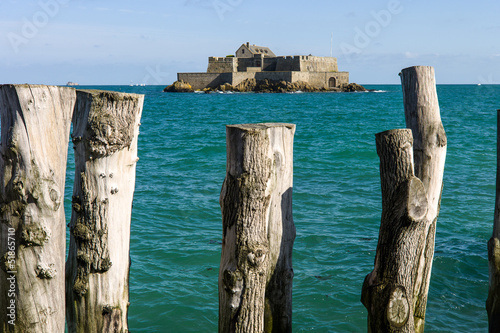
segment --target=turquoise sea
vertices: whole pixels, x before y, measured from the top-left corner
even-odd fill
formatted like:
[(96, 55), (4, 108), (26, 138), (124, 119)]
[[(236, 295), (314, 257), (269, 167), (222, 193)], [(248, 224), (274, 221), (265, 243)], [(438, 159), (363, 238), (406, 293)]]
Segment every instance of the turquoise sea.
[[(162, 93), (163, 86), (130, 87), (126, 86), (91, 87), (103, 89), (146, 94), (139, 143), (139, 156), (131, 231), (131, 254), (129, 326), (131, 332), (217, 332), (218, 298), (217, 281), (221, 247), (222, 225), (218, 200), (225, 173), (225, 124), (268, 122), (286, 122), (297, 124), (294, 145), (293, 215), (297, 231), (293, 255), (294, 278), (293, 283), (293, 332), (366, 332), (366, 311), (359, 299), (364, 278), (373, 268), (381, 211), (380, 179), (374, 134), (385, 130), (405, 127), (401, 87), (397, 85), (367, 86), (378, 92), (362, 93), (226, 94)], [(435, 256), (426, 319), (426, 332), (487, 332), (487, 315), (485, 309), (488, 287), (487, 243), (492, 231), (496, 174), (496, 110), (500, 108), (500, 85), (437, 85), (442, 119), (448, 139), (448, 145), (441, 210), (438, 220)], [(71, 155), (66, 194), (66, 215), (70, 214), (73, 174)]]

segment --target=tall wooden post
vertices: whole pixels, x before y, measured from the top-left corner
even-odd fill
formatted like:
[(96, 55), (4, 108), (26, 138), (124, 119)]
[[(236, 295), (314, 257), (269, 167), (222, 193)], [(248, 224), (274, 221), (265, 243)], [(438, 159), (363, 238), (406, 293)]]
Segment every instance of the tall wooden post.
[(276, 332), (292, 332), (292, 249), (295, 236), (295, 229), (292, 216), (293, 160), (293, 140), (295, 124), (266, 124), (227, 125), (227, 171), (220, 197), (223, 223), (223, 238), (221, 260), (219, 275), (219, 332), (243, 332), (247, 333)]
[[(382, 220), (374, 270), (366, 278), (363, 286), (362, 301), (368, 310), (369, 332), (424, 332), (425, 315), (432, 263), (434, 252), (434, 243), (437, 217), (439, 213), (447, 140), (441, 121), (437, 96), (434, 71), (432, 67), (417, 66), (404, 69), (400, 73), (402, 84), (406, 123), (409, 129), (384, 132), (377, 135), (377, 150), (381, 158), (381, 171), (383, 202)], [(403, 140), (401, 131), (411, 131), (413, 142), (408, 139)], [(410, 203), (416, 207), (418, 215), (412, 216), (410, 207), (405, 212), (404, 207), (409, 207)], [(407, 189), (408, 184), (420, 184), (413, 190)], [(396, 147), (389, 149), (382, 148), (384, 144)], [(386, 159), (391, 163), (384, 162), (384, 155), (394, 156)], [(387, 173), (390, 177), (384, 177), (382, 173)], [(394, 151), (388, 155), (384, 151)], [(410, 182), (403, 180), (407, 178), (412, 180)]]
[(380, 158), (380, 170), (382, 194), (382, 216), (374, 269), (365, 279), (362, 291), (362, 302), (368, 310), (368, 332), (415, 332), (414, 312), (415, 306), (413, 296), (417, 277), (414, 273), (418, 268), (420, 256), (424, 246), (425, 215), (428, 209), (428, 204), (424, 187), (421, 181), (414, 176), (413, 166), (412, 135), (410, 129), (402, 129), (383, 132), (376, 135), (377, 152)]
[(422, 269), (418, 269), (418, 283), (415, 287), (418, 291), (415, 301), (415, 332), (424, 332), (426, 306), (433, 259), (437, 218), (439, 214), (447, 146), (447, 138), (441, 120), (435, 80), (434, 67), (424, 66), (416, 66), (403, 69), (400, 74), (402, 84), (406, 126), (412, 130), (414, 141), (414, 154), (415, 174), (423, 183), (426, 191), (428, 203), (425, 249), (420, 260)]
[(65, 316), (64, 301), (65, 219), (63, 200), (66, 173), (67, 151), (71, 121), (76, 96), (74, 88), (37, 85), (2, 85), (0, 90), (1, 137), (0, 155), (0, 332), (65, 332)]
[(500, 110), (497, 110), (497, 164), (496, 187), (496, 195), (494, 217), (493, 233), (488, 243), (489, 276), (489, 291), (486, 306), (489, 323), (489, 332), (491, 333), (500, 331)]
[(66, 266), (67, 282), (67, 319), (69, 332), (128, 332), (127, 318), (129, 297), (128, 290), (130, 226), (137, 157), (137, 141), (144, 96), (140, 95), (101, 91), (77, 91), (77, 100), (73, 122), (73, 140), (75, 151), (75, 177), (72, 212), (70, 227), (70, 248)]

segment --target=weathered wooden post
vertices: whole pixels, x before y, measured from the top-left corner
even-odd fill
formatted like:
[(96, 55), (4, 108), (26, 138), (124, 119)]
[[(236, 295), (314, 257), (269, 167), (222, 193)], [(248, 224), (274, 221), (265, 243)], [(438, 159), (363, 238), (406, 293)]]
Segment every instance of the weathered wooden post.
[(70, 227), (70, 247), (66, 267), (67, 311), (68, 332), (128, 332), (127, 317), (129, 297), (128, 290), (130, 226), (137, 157), (137, 141), (144, 98), (143, 95), (101, 91), (77, 91), (77, 99), (73, 121), (73, 140), (75, 151), (75, 179), (71, 222)]
[(0, 332), (65, 332), (64, 288), (65, 232), (65, 218), (63, 200), (66, 173), (67, 151), (71, 121), (76, 95), (74, 88), (37, 85), (1, 85), (0, 90), (1, 135), (0, 156), (0, 300)]
[(219, 275), (219, 332), (243, 332), (247, 333), (266, 332), (292, 332), (292, 249), (295, 236), (295, 229), (292, 216), (293, 160), (293, 138), (296, 125), (267, 123), (261, 124), (231, 125), (226, 127), (227, 139), (227, 171), (220, 197), (223, 223), (223, 238), (221, 260)]
[(362, 292), (362, 302), (368, 310), (368, 332), (415, 332), (414, 314), (414, 287), (417, 281), (414, 273), (418, 268), (420, 256), (425, 243), (425, 217), (428, 207), (424, 186), (420, 180), (414, 176), (413, 166), (412, 135), (410, 129), (402, 129), (383, 132), (376, 135), (377, 152), (380, 158), (380, 170), (382, 194), (382, 216), (374, 269), (365, 279)]
[[(447, 141), (440, 115), (436, 89), (434, 71), (432, 67), (417, 66), (404, 69), (400, 74), (402, 82), (406, 124), (413, 140), (399, 138), (403, 130), (388, 131), (377, 135), (377, 150), (381, 159), (381, 172), (383, 203), (382, 220), (374, 270), (366, 278), (363, 286), (362, 301), (368, 310), (369, 332), (424, 332), (425, 314), (434, 249), (436, 223), (440, 205)], [(407, 190), (408, 184), (420, 184), (413, 190)], [(416, 207), (416, 215), (411, 213), (409, 202)], [(395, 147), (383, 148), (383, 144)], [(387, 139), (393, 136), (397, 139)], [(411, 182), (405, 181), (407, 177)]]
[(500, 332), (500, 110), (497, 110), (497, 164), (496, 187), (496, 195), (494, 215), (493, 233), (488, 243), (489, 276), (489, 291), (486, 306), (489, 323), (489, 333)]
[(437, 218), (439, 214), (447, 146), (447, 138), (441, 120), (433, 66), (416, 66), (403, 69), (400, 74), (402, 84), (406, 126), (412, 130), (414, 141), (414, 156), (415, 174), (423, 183), (426, 191), (428, 203), (425, 248), (421, 258), (421, 269), (417, 271), (419, 285), (415, 286), (418, 293), (415, 302), (415, 332), (424, 332), (426, 306), (433, 259)]

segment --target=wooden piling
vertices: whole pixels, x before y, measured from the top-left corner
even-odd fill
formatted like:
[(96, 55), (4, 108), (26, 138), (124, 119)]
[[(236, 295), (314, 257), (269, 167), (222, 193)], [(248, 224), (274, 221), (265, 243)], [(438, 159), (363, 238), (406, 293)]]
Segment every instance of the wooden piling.
[(382, 216), (374, 269), (365, 279), (362, 291), (362, 302), (368, 310), (368, 331), (373, 333), (392, 332), (415, 332), (414, 311), (414, 288), (417, 278), (414, 273), (418, 268), (420, 256), (425, 243), (425, 217), (428, 208), (428, 204), (423, 183), (414, 175), (413, 166), (412, 134), (408, 128), (383, 132), (376, 135), (377, 152), (380, 158), (380, 170), (382, 194)]
[(231, 125), (226, 127), (227, 141), (227, 170), (220, 198), (223, 223), (223, 238), (221, 260), (219, 275), (219, 333), (235, 332), (255, 333), (268, 332), (292, 332), (292, 249), (295, 236), (295, 229), (292, 216), (293, 158), (293, 138), (296, 125), (288, 124), (265, 123), (261, 124)]
[[(437, 96), (434, 71), (433, 67), (417, 66), (404, 69), (400, 73), (402, 85), (406, 124), (409, 129), (384, 132), (377, 135), (377, 151), (381, 159), (382, 203), (382, 219), (374, 270), (365, 278), (362, 294), (362, 301), (368, 310), (368, 324), (370, 332), (413, 332), (424, 333), (425, 315), (434, 250), (436, 223), (439, 212), (443, 179), (447, 140), (441, 120)], [(411, 135), (404, 140), (403, 131)], [(412, 209), (416, 209), (417, 215), (411, 213)]]
[(415, 332), (424, 332), (425, 316), (433, 259), (437, 218), (439, 214), (447, 146), (447, 138), (441, 120), (435, 80), (435, 75), (433, 67), (427, 66), (414, 66), (402, 70), (400, 74), (402, 84), (406, 126), (412, 130), (414, 142), (413, 146), (415, 171), (415, 175), (421, 180), (425, 187), (428, 203), (428, 210), (426, 216), (426, 244), (420, 260), (422, 268), (418, 270), (418, 285), (414, 287), (418, 292), (415, 301)]
[(144, 98), (143, 95), (101, 91), (77, 91), (77, 99), (73, 121), (73, 132), (72, 136), (75, 152), (75, 178), (70, 229), (70, 247), (66, 265), (67, 311), (68, 332), (128, 332), (127, 318), (129, 297), (128, 291), (130, 226), (137, 157), (137, 141)]
[(1, 138), (0, 153), (0, 297), (0, 332), (65, 332), (64, 288), (65, 232), (65, 218), (63, 202), (66, 172), (67, 151), (71, 121), (76, 95), (74, 88), (37, 85), (1, 85), (0, 91)]
[(497, 110), (497, 163), (496, 186), (496, 195), (494, 215), (494, 219), (493, 232), (488, 244), (489, 276), (489, 288), (488, 297), (486, 303), (486, 307), (488, 315), (489, 327), (489, 333), (500, 332), (500, 110)]

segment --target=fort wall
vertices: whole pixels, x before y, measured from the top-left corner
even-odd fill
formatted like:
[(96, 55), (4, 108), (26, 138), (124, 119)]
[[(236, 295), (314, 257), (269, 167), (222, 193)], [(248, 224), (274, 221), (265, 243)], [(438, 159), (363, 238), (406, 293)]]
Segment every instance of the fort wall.
[(290, 82), (295, 82), (299, 81), (306, 82), (315, 87), (328, 89), (331, 88), (336, 88), (343, 84), (349, 84), (349, 72), (292, 72), (292, 78)]
[(281, 56), (276, 58), (276, 71), (300, 71), (300, 56)]
[(298, 82), (299, 81), (306, 82), (318, 88), (336, 88), (343, 84), (349, 84), (349, 72), (313, 72), (293, 71), (271, 72), (253, 72), (249, 71), (247, 72), (213, 73), (178, 73), (178, 79), (188, 83), (195, 89), (202, 89), (207, 87), (214, 88), (220, 85), (227, 83), (235, 86), (247, 79), (255, 79), (258, 81), (264, 80), (277, 81)]
[(251, 79), (253, 78), (258, 81), (264, 80), (266, 79), (272, 81), (290, 81), (291, 83), (292, 77), (292, 72), (239, 72), (235, 73), (232, 73), (232, 81), (227, 82), (235, 86), (247, 79)]
[(300, 71), (315, 72), (338, 72), (337, 59), (332, 57), (327, 57), (305, 56), (299, 56), (300, 66)]
[(263, 62), (262, 71), (276, 71), (277, 69), (277, 58), (275, 57), (273, 58), (263, 58)]
[(280, 56), (282, 57), (272, 58), (273, 60), (276, 59), (276, 71), (292, 71), (315, 72), (337, 72), (338, 70), (337, 59), (332, 57), (301, 56)]
[(349, 72), (294, 72), (293, 80), (298, 81), (303, 81), (307, 82), (313, 86), (320, 88), (325, 88), (327, 89), (332, 88), (336, 88), (343, 84), (349, 84)]
[(207, 87), (214, 88), (218, 86), (227, 82), (231, 84), (232, 78), (232, 73), (205, 73), (202, 72), (198, 73), (177, 73), (177, 80), (186, 82), (190, 84), (194, 90), (203, 89)]
[(247, 79), (250, 79), (255, 78), (255, 77), (257, 73), (253, 72), (234, 72), (236, 73), (232, 73), (231, 81), (229, 81), (227, 82), (234, 86), (235, 86), (244, 81)]
[(297, 82), (299, 81), (306, 82), (318, 88), (336, 88), (343, 84), (349, 84), (349, 72), (338, 72), (337, 59), (332, 57), (298, 56), (265, 57), (261, 54), (256, 54), (251, 57), (246, 58), (236, 57), (209, 57), (208, 69), (206, 73), (178, 73), (178, 80), (190, 83), (194, 90), (208, 87), (213, 88), (223, 84), (228, 83), (235, 86), (247, 79), (278, 81)]
[(287, 71), (289, 72), (266, 72), (256, 73), (255, 78), (258, 81), (264, 80), (266, 79), (272, 81), (285, 81), (292, 82), (293, 72)]
[(300, 56), (286, 56), (267, 58), (261, 55), (257, 55), (250, 58), (224, 57), (209, 57), (209, 61), (207, 73), (219, 73), (257, 71), (255, 68), (259, 68), (263, 71), (276, 71), (280, 72), (287, 71), (318, 72), (338, 72), (337, 59), (332, 57)]
[(232, 57), (209, 57), (209, 61), (207, 71), (207, 73), (220, 73), (233, 72), (237, 71), (238, 63), (238, 58)]
[(256, 68), (259, 68), (259, 70), (262, 70), (262, 58), (260, 57), (254, 57), (250, 58), (238, 58), (237, 68), (237, 72), (242, 72), (253, 71), (253, 72), (257, 71)]

